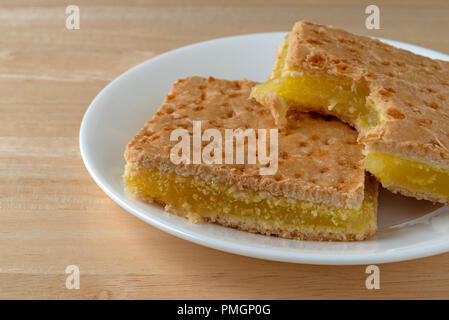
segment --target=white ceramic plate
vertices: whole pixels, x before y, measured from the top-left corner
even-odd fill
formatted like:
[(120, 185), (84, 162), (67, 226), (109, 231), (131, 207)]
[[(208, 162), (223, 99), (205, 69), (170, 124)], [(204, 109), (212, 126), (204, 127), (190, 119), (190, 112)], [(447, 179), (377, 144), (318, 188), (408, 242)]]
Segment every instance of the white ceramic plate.
[[(339, 265), (344, 264), (366, 264), (391, 262), (428, 256), (449, 251), (449, 208), (395, 195), (383, 190), (380, 195), (379, 230), (372, 239), (361, 242), (314, 242), (289, 240), (253, 234), (209, 224), (192, 224), (183, 218), (166, 214), (158, 207), (136, 201), (125, 196), (122, 175), (124, 164), (123, 152), (128, 142), (159, 107), (175, 79), (195, 75), (231, 79), (246, 78), (257, 81), (264, 81), (267, 77), (274, 59), (275, 49), (286, 33), (266, 33), (239, 36), (208, 41), (188, 46), (160, 55), (133, 68), (117, 78), (101, 91), (88, 108), (81, 125), (80, 134), (80, 146), (82, 157), (89, 172), (98, 185), (119, 205), (134, 215), (160, 229), (187, 240), (216, 249), (257, 258), (299, 263)], [(449, 56), (423, 48), (395, 41), (383, 40), (393, 45), (433, 58), (449, 60)]]

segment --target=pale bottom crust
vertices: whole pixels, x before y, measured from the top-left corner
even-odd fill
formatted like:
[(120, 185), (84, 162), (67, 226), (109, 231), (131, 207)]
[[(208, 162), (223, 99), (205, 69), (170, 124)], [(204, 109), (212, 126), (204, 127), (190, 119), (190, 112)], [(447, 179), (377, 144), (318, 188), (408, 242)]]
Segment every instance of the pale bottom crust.
[(398, 184), (394, 183), (391, 184), (386, 186), (381, 183), (384, 188), (396, 194), (400, 194), (408, 197), (412, 197), (417, 199), (420, 200), (426, 200), (430, 201), (434, 203), (440, 203), (442, 204), (449, 205), (449, 200), (447, 197), (441, 196), (431, 193), (415, 190), (407, 189)]
[(151, 197), (143, 197), (128, 190), (128, 194), (139, 200), (152, 204), (156, 204), (163, 207), (166, 212), (182, 217), (187, 218), (190, 222), (197, 223), (205, 222), (218, 224), (219, 225), (233, 228), (252, 233), (257, 233), (269, 236), (276, 236), (281, 238), (314, 241), (355, 241), (366, 240), (375, 234), (377, 230), (376, 220), (364, 230), (359, 233), (347, 232), (342, 231), (338, 232), (331, 230), (312, 230), (298, 227), (298, 229), (285, 229), (256, 222), (224, 216), (218, 213), (214, 214), (200, 215), (196, 213), (177, 208), (170, 205), (159, 199)]

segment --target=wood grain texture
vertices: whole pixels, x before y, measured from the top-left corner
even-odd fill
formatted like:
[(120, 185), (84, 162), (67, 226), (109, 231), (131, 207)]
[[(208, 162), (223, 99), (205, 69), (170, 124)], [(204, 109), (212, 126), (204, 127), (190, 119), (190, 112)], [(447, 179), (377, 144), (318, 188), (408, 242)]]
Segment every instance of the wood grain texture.
[[(357, 1), (193, 1), (75, 1), (81, 10), (81, 30), (68, 31), (65, 27), (65, 9), (72, 1), (20, 1), (1, 1), (0, 10), (0, 298), (114, 298), (200, 298), (249, 299), (380, 298), (449, 298), (449, 254), (405, 262), (381, 265), (381, 289), (373, 292), (365, 288), (365, 266), (338, 267), (289, 264), (258, 260), (220, 252), (181, 240), (156, 229), (122, 210), (99, 189), (87, 173), (80, 157), (78, 145), (79, 126), (84, 112), (97, 93), (114, 78), (134, 65), (165, 51), (198, 41), (245, 33), (289, 30), (294, 22), (303, 18), (341, 27), (353, 32), (404, 41), (449, 53), (448, 23), (449, 5), (447, 1), (408, 1), (406, 6), (400, 1), (375, 1), (381, 7), (381, 30), (366, 30), (364, 24), (364, 6)], [(79, 265), (81, 273), (81, 290), (65, 289), (65, 267), (72, 264)]]

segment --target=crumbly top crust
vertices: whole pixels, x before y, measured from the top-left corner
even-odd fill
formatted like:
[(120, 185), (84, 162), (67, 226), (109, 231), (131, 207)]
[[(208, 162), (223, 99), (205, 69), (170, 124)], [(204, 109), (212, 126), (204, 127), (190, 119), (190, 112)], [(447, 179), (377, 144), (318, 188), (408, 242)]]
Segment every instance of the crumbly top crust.
[(297, 22), (289, 36), (289, 44), (286, 61), (287, 66), (313, 72), (324, 72), (330, 75), (365, 82), (371, 92), (371, 96), (385, 121), (379, 126), (362, 133), (361, 141), (367, 144), (368, 149), (379, 152), (387, 152), (440, 167), (449, 168), (449, 62), (427, 58), (389, 45), (377, 40), (352, 34), (342, 30), (305, 21)]
[[(294, 114), (296, 120), (294, 126), (279, 132), (279, 153), (278, 172), (273, 175), (259, 175), (260, 164), (182, 164), (176, 165), (170, 161), (170, 150), (178, 141), (169, 141), (172, 130), (179, 128), (187, 129), (192, 136), (192, 120), (201, 120), (202, 131), (211, 128), (218, 129), (225, 138), (224, 129), (267, 129), (276, 128), (269, 110), (252, 99), (248, 99), (251, 87), (257, 83), (247, 80), (235, 81), (221, 80), (212, 78), (190, 77), (176, 81), (161, 107), (130, 142), (126, 148), (125, 157), (128, 162), (140, 167), (174, 171), (183, 175), (198, 175), (207, 180), (214, 180), (235, 185), (240, 188), (269, 192), (275, 195), (285, 196), (334, 206), (358, 208), (363, 200), (364, 190), (364, 158), (361, 145), (357, 143), (357, 133), (348, 126), (333, 118), (310, 114)], [(203, 147), (209, 143), (203, 141)]]

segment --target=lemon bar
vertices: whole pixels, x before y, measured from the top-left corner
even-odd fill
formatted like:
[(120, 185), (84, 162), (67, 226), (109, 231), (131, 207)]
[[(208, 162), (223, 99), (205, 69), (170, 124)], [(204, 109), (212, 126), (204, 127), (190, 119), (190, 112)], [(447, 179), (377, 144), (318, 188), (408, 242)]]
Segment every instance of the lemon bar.
[[(248, 97), (251, 89), (255, 83), (247, 80), (231, 81), (212, 78), (192, 77), (176, 81), (161, 107), (128, 144), (125, 153), (126, 164), (124, 178), (127, 193), (137, 199), (162, 206), (166, 211), (187, 218), (193, 222), (210, 222), (251, 232), (303, 240), (342, 241), (363, 240), (374, 234), (377, 228), (377, 183), (374, 178), (369, 176), (365, 179), (364, 164), (365, 158), (355, 130), (334, 118), (314, 114), (296, 113), (293, 126), (279, 132), (268, 109)], [(225, 163), (195, 162), (193, 153), (175, 165), (171, 156), (174, 147), (180, 140), (171, 141), (172, 130), (186, 130), (193, 141), (196, 133), (194, 125), (199, 122), (203, 130), (216, 129), (225, 136), (227, 130), (252, 130), (258, 133), (258, 143), (262, 141), (261, 130), (274, 130), (279, 133), (275, 142), (267, 131), (265, 137), (271, 153), (277, 143), (276, 170), (268, 174), (262, 174), (260, 169), (268, 167), (259, 157), (255, 163)], [(250, 150), (250, 138), (244, 140), (244, 150)], [(202, 139), (203, 152), (210, 141)], [(216, 159), (223, 160), (226, 156), (223, 151)], [(192, 145), (190, 151), (198, 150), (199, 145)], [(238, 141), (231, 140), (234, 147)]]
[(449, 62), (423, 57), (370, 38), (351, 34), (342, 30), (305, 21), (297, 22), (277, 51), (276, 59), (268, 81), (255, 87), (250, 95), (271, 110), (277, 124), (281, 127), (287, 126), (289, 112), (312, 111), (334, 116), (356, 128), (359, 133), (359, 142), (363, 144), (366, 157), (366, 169), (377, 177), (385, 188), (408, 196), (449, 204)]

